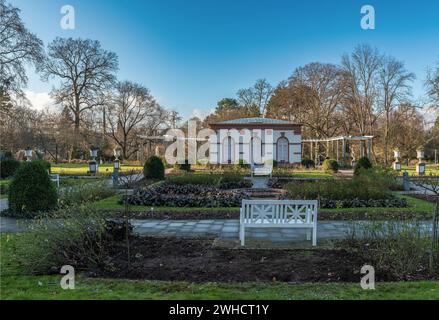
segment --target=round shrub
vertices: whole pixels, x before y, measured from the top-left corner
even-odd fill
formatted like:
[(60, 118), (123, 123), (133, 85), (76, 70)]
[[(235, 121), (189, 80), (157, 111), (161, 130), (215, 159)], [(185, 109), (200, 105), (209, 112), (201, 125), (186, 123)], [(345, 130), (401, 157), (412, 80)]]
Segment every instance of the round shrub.
[(301, 165), (307, 168), (311, 168), (315, 167), (315, 163), (312, 159), (306, 158), (301, 160)]
[(358, 161), (356, 165), (355, 164), (354, 173), (356, 175), (360, 174), (362, 168), (363, 169), (367, 169), (365, 170), (372, 168), (372, 164), (368, 157), (361, 157)]
[(13, 176), (14, 174), (20, 166), (20, 162), (18, 160), (11, 158), (12, 159), (7, 159), (0, 161), (0, 174), (1, 178), (7, 178)]
[(11, 212), (15, 215), (26, 215), (38, 212), (39, 211), (45, 211), (53, 209), (57, 206), (58, 197), (56, 188), (53, 182), (51, 181), (46, 169), (40, 162), (23, 162), (15, 174), (9, 188), (9, 207)]
[(45, 160), (36, 160), (33, 162), (39, 163), (47, 170), (50, 172), (51, 168), (51, 163)]
[(165, 170), (164, 165), (162, 161), (159, 157), (155, 156), (150, 156), (146, 161), (143, 169), (145, 178), (156, 179), (158, 179), (163, 180), (165, 176)]
[(332, 159), (327, 159), (323, 162), (322, 166), (325, 171), (327, 171), (338, 172), (339, 166), (338, 162), (336, 160)]

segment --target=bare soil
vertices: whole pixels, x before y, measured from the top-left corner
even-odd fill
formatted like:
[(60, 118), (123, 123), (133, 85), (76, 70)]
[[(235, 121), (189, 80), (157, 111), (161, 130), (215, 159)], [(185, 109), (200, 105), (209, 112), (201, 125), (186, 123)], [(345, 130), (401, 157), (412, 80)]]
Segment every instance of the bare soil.
[(110, 247), (110, 254), (104, 269), (92, 271), (91, 276), (119, 278), (159, 280), (205, 282), (279, 281), (296, 283), (307, 282), (356, 282), (360, 280), (360, 269), (366, 262), (358, 254), (339, 249), (250, 249), (215, 247), (213, 239), (164, 237), (131, 237), (131, 265), (128, 264), (125, 242), (115, 242)]

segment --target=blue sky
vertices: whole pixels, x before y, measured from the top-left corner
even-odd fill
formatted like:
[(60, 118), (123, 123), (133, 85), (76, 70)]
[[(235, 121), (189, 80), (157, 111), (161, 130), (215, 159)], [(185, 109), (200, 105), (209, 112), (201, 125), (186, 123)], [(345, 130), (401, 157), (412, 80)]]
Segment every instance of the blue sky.
[[(342, 54), (351, 52), (357, 44), (367, 43), (405, 62), (407, 68), (418, 76), (414, 86), (414, 95), (417, 99), (423, 92), (422, 84), (425, 77), (427, 68), (439, 60), (439, 1), (434, 0), (402, 1), (393, 0), (371, 1), (340, 0), (312, 1), (278, 0), (118, 0), (8, 0), (22, 10), (22, 16), (28, 28), (39, 36), (46, 44), (57, 36), (89, 38), (99, 40), (104, 48), (116, 52), (119, 57), (120, 69), (118, 75), (119, 79), (136, 81), (148, 87), (162, 105), (178, 110), (184, 117), (194, 114), (203, 114), (215, 107), (217, 101), (224, 97), (233, 97), (238, 89), (251, 86), (257, 78), (265, 78), (274, 85), (288, 77), (296, 67), (315, 61), (338, 63)], [(50, 91), (52, 84), (44, 83), (30, 70), (29, 90), (36, 104), (42, 103), (44, 94)], [(376, 30), (364, 30), (360, 28), (360, 7), (365, 4), (373, 5), (376, 12)], [(73, 5), (76, 13), (76, 30), (63, 30), (60, 26), (60, 8), (65, 4)]]

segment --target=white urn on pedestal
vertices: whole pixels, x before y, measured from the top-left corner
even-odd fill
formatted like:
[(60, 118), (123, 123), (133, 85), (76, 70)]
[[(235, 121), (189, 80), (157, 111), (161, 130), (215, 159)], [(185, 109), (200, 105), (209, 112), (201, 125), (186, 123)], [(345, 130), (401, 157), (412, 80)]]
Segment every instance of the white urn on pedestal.
[(420, 149), (421, 150), (417, 150), (417, 153), (418, 163), (416, 166), (416, 173), (419, 175), (424, 175), (425, 173), (425, 163), (422, 162), (422, 161), (424, 157), (424, 151)]
[(400, 152), (398, 150), (394, 150), (394, 155), (395, 161), (393, 163), (393, 169), (396, 171), (401, 171), (401, 164), (399, 160), (400, 156)]

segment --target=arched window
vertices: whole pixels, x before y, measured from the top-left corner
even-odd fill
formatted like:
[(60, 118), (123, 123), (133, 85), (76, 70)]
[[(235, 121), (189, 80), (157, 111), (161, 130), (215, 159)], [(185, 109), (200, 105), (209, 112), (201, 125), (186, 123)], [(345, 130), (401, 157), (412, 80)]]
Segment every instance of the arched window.
[(288, 163), (289, 161), (289, 143), (288, 139), (284, 137), (280, 137), (277, 142), (277, 154), (276, 158), (277, 162), (284, 163)]
[(234, 162), (235, 156), (235, 143), (232, 137), (229, 136), (229, 137), (224, 138), (223, 142), (222, 143), (222, 151), (223, 149), (222, 155), (223, 153), (222, 159), (222, 163), (226, 163), (230, 164)]

